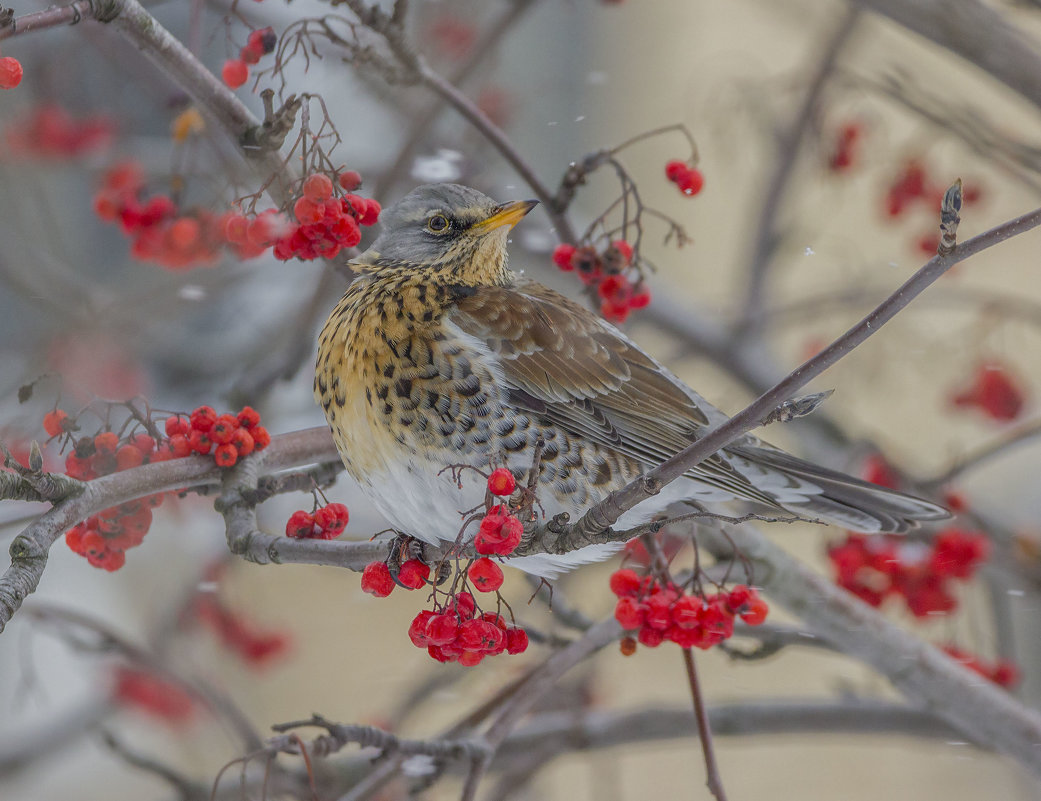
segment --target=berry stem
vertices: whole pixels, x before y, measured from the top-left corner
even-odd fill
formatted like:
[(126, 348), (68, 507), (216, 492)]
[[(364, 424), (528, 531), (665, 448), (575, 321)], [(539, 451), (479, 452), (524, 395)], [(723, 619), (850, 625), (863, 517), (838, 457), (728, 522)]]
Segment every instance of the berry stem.
[(699, 736), (706, 768), (706, 783), (710, 791), (718, 801), (726, 801), (726, 796), (715, 755), (713, 737), (698, 678), (692, 648), (683, 648), (682, 652), (690, 687)]

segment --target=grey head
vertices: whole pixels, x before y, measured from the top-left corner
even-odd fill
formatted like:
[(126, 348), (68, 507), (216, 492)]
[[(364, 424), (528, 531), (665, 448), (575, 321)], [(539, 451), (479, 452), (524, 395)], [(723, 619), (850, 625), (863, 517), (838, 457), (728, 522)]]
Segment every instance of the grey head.
[(456, 262), (475, 253), (492, 234), (501, 234), (501, 247), (505, 249), (505, 238), (508, 230), (536, 205), (536, 201), (519, 201), (499, 203), (478, 190), (458, 184), (443, 183), (420, 185), (380, 214), (381, 232), (370, 248), (352, 263), (364, 271), (383, 268), (433, 266)]

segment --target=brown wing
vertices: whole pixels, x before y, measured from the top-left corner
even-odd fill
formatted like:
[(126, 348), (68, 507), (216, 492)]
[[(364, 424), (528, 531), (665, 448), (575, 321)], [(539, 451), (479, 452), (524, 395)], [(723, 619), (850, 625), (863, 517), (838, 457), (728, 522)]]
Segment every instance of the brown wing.
[[(487, 287), (459, 301), (446, 318), (463, 331), (485, 342), (499, 359), (510, 394), (510, 402), (566, 430), (624, 454), (647, 466), (656, 465), (688, 446), (708, 424), (709, 419), (682, 387), (645, 353), (589, 311), (556, 292), (532, 281), (518, 281), (511, 287)], [(776, 505), (768, 495), (762, 494), (717, 454), (696, 467), (690, 476), (738, 495)]]

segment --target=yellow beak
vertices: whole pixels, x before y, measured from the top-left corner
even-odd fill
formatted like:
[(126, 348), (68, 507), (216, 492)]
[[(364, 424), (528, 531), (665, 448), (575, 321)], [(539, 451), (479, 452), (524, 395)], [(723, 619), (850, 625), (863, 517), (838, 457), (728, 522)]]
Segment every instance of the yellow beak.
[(525, 201), (515, 201), (506, 203), (500, 206), (497, 211), (487, 218), (473, 225), (471, 229), (481, 233), (489, 233), (503, 226), (513, 227), (538, 204), (538, 200), (529, 200)]

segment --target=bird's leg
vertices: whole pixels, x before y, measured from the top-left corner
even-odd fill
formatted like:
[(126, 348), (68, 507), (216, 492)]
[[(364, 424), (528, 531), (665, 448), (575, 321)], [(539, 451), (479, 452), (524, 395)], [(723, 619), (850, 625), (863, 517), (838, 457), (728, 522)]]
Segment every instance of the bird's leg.
[[(404, 586), (398, 579), (399, 572), (403, 564), (410, 559), (417, 559), (425, 564), (430, 564), (426, 555), (426, 543), (409, 535), (398, 532), (390, 542), (387, 564), (392, 578), (399, 586)], [(446, 562), (435, 565), (436, 571), (434, 578), (437, 584), (443, 583), (449, 572)]]

